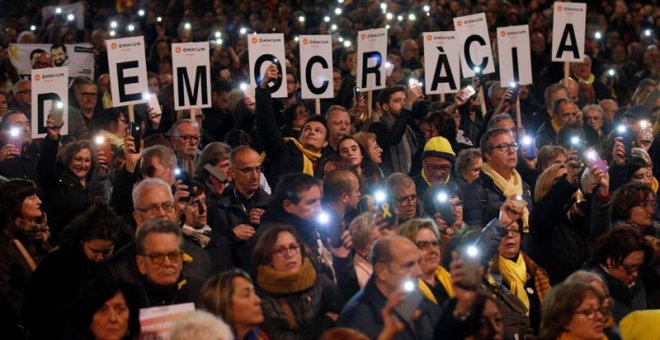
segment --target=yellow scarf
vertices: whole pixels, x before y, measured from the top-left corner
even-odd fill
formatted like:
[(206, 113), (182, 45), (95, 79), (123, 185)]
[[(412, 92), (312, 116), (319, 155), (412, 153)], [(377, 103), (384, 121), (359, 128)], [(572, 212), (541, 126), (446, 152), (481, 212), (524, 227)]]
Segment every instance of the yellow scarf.
[(555, 119), (551, 119), (551, 125), (553, 129), (555, 132), (556, 133), (558, 132), (561, 126), (560, 125)]
[[(482, 164), (482, 171), (492, 179), (496, 187), (502, 191), (503, 195), (507, 198), (513, 195), (518, 195), (523, 196), (523, 182), (519, 173), (514, 168), (513, 171), (511, 180), (506, 180), (487, 163)], [(529, 211), (527, 207), (525, 207), (522, 212), (523, 227), (526, 232), (529, 227)]]
[[(455, 296), (455, 293), (453, 288), (451, 274), (443, 267), (439, 265), (434, 274), (436, 278), (442, 285), (449, 296), (451, 298)], [(436, 299), (427, 283), (420, 278), (418, 285), (424, 296), (435, 304), (439, 304)]]
[[(421, 175), (422, 178), (429, 187), (432, 187), (433, 185), (431, 181), (429, 180), (424, 168), (422, 168)], [(450, 181), (449, 180), (451, 175), (448, 175), (448, 176), (444, 183), (445, 184)]]
[(595, 80), (595, 76), (594, 75), (590, 73), (587, 79), (582, 78), (578, 76), (575, 74), (573, 74), (573, 78), (574, 76), (578, 82), (582, 82), (590, 84), (593, 84)]
[(271, 265), (259, 265), (257, 268), (257, 282), (259, 287), (272, 294), (286, 294), (299, 292), (311, 288), (316, 281), (316, 272), (312, 263), (309, 258), (304, 257), (301, 269), (297, 272), (289, 273), (276, 271)]
[(656, 193), (658, 192), (659, 184), (658, 180), (654, 177), (651, 177), (651, 181), (650, 185), (654, 193)]
[(526, 307), (529, 314), (530, 302), (525, 289), (525, 284), (527, 280), (527, 271), (522, 252), (519, 252), (518, 258), (515, 262), (500, 255), (499, 256), (499, 270), (504, 280), (509, 286), (511, 292), (517, 296)]
[(305, 149), (303, 145), (296, 139), (291, 137), (283, 138), (285, 142), (293, 142), (297, 149), (302, 153), (303, 159), (303, 167), (302, 172), (309, 175), (314, 176), (314, 167), (312, 162), (318, 160), (321, 156), (321, 152), (315, 152)]

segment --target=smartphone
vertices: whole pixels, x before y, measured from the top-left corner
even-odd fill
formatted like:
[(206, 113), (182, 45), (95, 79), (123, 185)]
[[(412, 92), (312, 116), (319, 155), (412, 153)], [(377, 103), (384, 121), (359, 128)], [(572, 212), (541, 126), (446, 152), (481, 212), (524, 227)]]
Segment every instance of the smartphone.
[(61, 101), (57, 101), (53, 103), (50, 113), (50, 117), (51, 117), (53, 123), (53, 127), (54, 127), (58, 128), (63, 126), (64, 121), (63, 123), (64, 116), (63, 118), (64, 110), (64, 105)]
[(626, 158), (629, 158), (631, 154), (632, 145), (633, 143), (633, 139), (632, 135), (629, 130), (625, 125), (619, 125), (616, 129), (616, 136), (621, 137), (625, 148)]
[(418, 286), (417, 280), (413, 279), (406, 279), (402, 286), (402, 290), (404, 294), (404, 300), (399, 303), (395, 308), (395, 312), (406, 322), (410, 323), (412, 321), (416, 311), (419, 309), (419, 306), (422, 301), (424, 296)]
[(15, 146), (18, 150), (19, 157), (22, 153), (23, 141), (24, 140), (22, 128), (16, 127), (12, 127), (9, 131), (8, 144), (11, 144)]
[(139, 124), (134, 122), (130, 122), (132, 123), (129, 123), (129, 131), (130, 135), (134, 138), (135, 150), (136, 154), (140, 152), (140, 146), (142, 138), (142, 132), (141, 128)]
[(477, 247), (473, 245), (469, 245), (461, 250), (460, 254), (463, 264), (463, 277), (461, 281), (456, 284), (462, 288), (472, 290), (476, 290), (479, 283), (479, 279), (478, 270), (480, 266), (480, 261), (479, 252)]
[(384, 221), (387, 221), (390, 225), (395, 226), (397, 225), (397, 218), (394, 211), (395, 206), (390, 196), (383, 190), (377, 190), (374, 194), (374, 199), (377, 206), (378, 213)]
[(188, 173), (181, 169), (177, 167), (175, 170), (175, 178), (177, 182), (180, 182), (188, 187), (188, 191), (191, 195), (186, 199), (191, 200), (193, 197), (193, 188), (192, 181)]
[(227, 176), (221, 171), (214, 167), (211, 163), (208, 163), (204, 165), (204, 169), (211, 175), (217, 179), (222, 182), (227, 182)]
[(476, 89), (471, 85), (467, 85), (466, 87), (462, 88), (460, 94), (461, 92), (460, 99), (464, 102), (465, 102), (469, 99), (476, 94)]
[(247, 86), (243, 87), (243, 92), (246, 98), (248, 98), (253, 104), (255, 101), (255, 91), (253, 87), (248, 84)]
[(410, 88), (415, 88), (421, 86), (421, 84), (418, 80), (414, 78), (410, 78), (408, 83)]
[(361, 95), (360, 88), (356, 87), (353, 87), (353, 102), (355, 106), (357, 106), (359, 102), (359, 96)]
[(517, 99), (519, 92), (519, 84), (516, 82), (512, 82), (510, 85), (509, 89), (512, 91), (512, 95), (510, 99), (509, 99), (506, 101), (510, 103), (514, 103), (518, 100)]
[(456, 218), (454, 210), (450, 200), (450, 196), (444, 192), (439, 192), (434, 201), (437, 212), (441, 215), (442, 220), (444, 220), (450, 228), (456, 221)]
[(583, 153), (583, 158), (585, 159), (586, 163), (590, 165), (590, 166), (594, 165), (599, 169), (605, 172), (609, 171), (608, 170), (608, 166), (593, 148), (587, 148)]
[(109, 140), (103, 136), (101, 135), (97, 135), (94, 139), (96, 146), (97, 144), (98, 151), (103, 152), (103, 154), (106, 158), (107, 162), (111, 162), (112, 153), (111, 144)]
[(536, 158), (537, 156), (537, 150), (535, 140), (536, 139), (530, 136), (524, 136), (521, 138), (521, 142), (523, 155), (526, 159), (531, 160)]

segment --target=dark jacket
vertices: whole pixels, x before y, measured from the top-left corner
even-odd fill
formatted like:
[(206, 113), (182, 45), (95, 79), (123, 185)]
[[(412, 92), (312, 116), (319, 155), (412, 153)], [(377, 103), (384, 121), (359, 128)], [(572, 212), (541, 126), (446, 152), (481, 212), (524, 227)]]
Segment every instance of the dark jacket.
[[(334, 327), (335, 321), (325, 315), (327, 312), (338, 313), (340, 308), (340, 302), (341, 298), (336, 285), (323, 274), (318, 274), (312, 287), (303, 291), (280, 294), (268, 292), (262, 288), (258, 288), (258, 294), (261, 299), (264, 318), (262, 329), (271, 339), (296, 340), (316, 339), (328, 329)], [(298, 329), (291, 329), (284, 307), (285, 303), (290, 307)]]
[(602, 277), (607, 285), (613, 303), (612, 314), (616, 323), (617, 323), (627, 315), (634, 311), (647, 309), (647, 290), (641, 279), (642, 273), (640, 273), (640, 277), (631, 288), (627, 287), (625, 283), (607, 273), (599, 266), (595, 265), (591, 269)]
[[(338, 327), (346, 327), (355, 329), (365, 334), (371, 339), (377, 338), (384, 326), (381, 311), (387, 302), (388, 298), (381, 293), (376, 286), (375, 281), (375, 277), (373, 275), (367, 282), (364, 288), (351, 299), (342, 310), (338, 322)], [(421, 313), (421, 315), (411, 323), (402, 321), (406, 328), (393, 338), (397, 340), (410, 339), (433, 339), (436, 323), (439, 319), (442, 311), (441, 307), (424, 298), (418, 308)]]
[(536, 133), (536, 147), (540, 149), (542, 146), (549, 145), (556, 145), (557, 133), (554, 129), (552, 125), (551, 120), (546, 120), (539, 128)]
[[(463, 195), (464, 207), (464, 219), (465, 223), (471, 226), (476, 226), (483, 227), (486, 223), (494, 218), (499, 217), (499, 209), (506, 199), (501, 191), (490, 177), (481, 171), (479, 178), (468, 186), (464, 187)], [(529, 185), (523, 181), (523, 198), (527, 203), (527, 207), (531, 215), (532, 207), (532, 195)]]
[(186, 303), (197, 303), (203, 284), (203, 282), (192, 278), (182, 278), (174, 285), (165, 287), (156, 285), (152, 283), (142, 276), (136, 289), (138, 293), (138, 305), (143, 308), (172, 305)]
[(72, 219), (81, 213), (93, 203), (95, 198), (104, 195), (102, 181), (108, 181), (107, 177), (101, 177), (94, 174), (94, 169), (90, 170), (86, 187), (82, 187), (78, 178), (69, 170), (67, 166), (56, 162), (59, 145), (59, 141), (45, 138), (43, 144), (42, 151), (38, 160), (37, 167), (40, 188), (44, 196), (44, 204), (48, 217), (48, 223), (54, 239), (64, 227), (68, 225)]
[[(40, 150), (40, 144), (36, 141), (32, 141), (29, 146), (25, 147), (19, 157), (13, 158), (0, 163), (0, 176), (10, 179), (13, 178), (20, 178), (32, 180), (36, 182), (38, 181), (37, 168), (37, 162)], [(4, 146), (3, 144), (0, 148)]]
[(558, 284), (575, 271), (581, 268), (590, 256), (590, 242), (606, 231), (609, 224), (607, 214), (609, 204), (601, 199), (597, 193), (591, 203), (590, 219), (579, 207), (569, 220), (566, 214), (567, 205), (571, 199), (571, 195), (577, 191), (577, 187), (567, 181), (566, 176), (562, 176), (541, 200), (535, 204), (535, 208), (530, 215), (531, 225), (530, 231), (531, 239), (530, 256), (542, 267), (547, 271), (551, 284)]
[[(418, 102), (414, 106), (411, 110), (402, 109), (402, 110), (391, 125), (386, 124), (385, 120), (381, 118), (382, 120), (369, 124), (368, 131), (376, 135), (378, 144), (383, 150), (381, 167), (386, 175), (395, 172), (392, 157), (392, 149), (402, 142), (402, 138), (409, 138), (405, 136), (415, 131), (408, 131), (409, 125), (413, 125), (415, 119), (426, 112)], [(411, 165), (413, 155), (417, 150), (413, 149), (415, 145), (410, 145), (411, 149), (411, 154), (407, 156), (411, 157)], [(414, 134), (408, 137), (415, 139), (416, 137)]]
[(226, 236), (230, 246), (233, 260), (236, 267), (249, 266), (251, 259), (250, 248), (246, 247), (246, 242), (237, 238), (232, 229), (240, 224), (248, 224), (258, 229), (259, 225), (252, 225), (249, 221), (249, 213), (251, 209), (257, 208), (266, 210), (270, 202), (270, 196), (261, 188), (249, 199), (245, 199), (236, 191), (234, 186), (230, 185), (225, 189), (213, 208), (217, 213), (217, 222), (210, 226), (218, 232)]
[[(285, 142), (281, 132), (277, 124), (273, 109), (273, 101), (269, 91), (258, 87), (255, 89), (256, 111), (256, 125), (261, 139), (262, 145), (270, 162), (270, 167), (268, 175), (269, 182), (276, 183), (278, 178), (286, 174), (293, 173), (298, 173), (303, 171), (303, 153), (291, 142)], [(316, 169), (316, 164), (314, 174), (320, 173)]]

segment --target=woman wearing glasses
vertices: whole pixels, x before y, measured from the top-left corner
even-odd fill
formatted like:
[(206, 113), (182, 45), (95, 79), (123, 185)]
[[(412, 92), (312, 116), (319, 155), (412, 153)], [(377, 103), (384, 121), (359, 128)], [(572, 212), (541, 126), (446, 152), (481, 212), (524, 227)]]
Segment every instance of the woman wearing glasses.
[(630, 224), (637, 228), (644, 236), (650, 236), (658, 238), (658, 228), (655, 227), (655, 218), (657, 207), (657, 197), (650, 185), (640, 182), (631, 182), (618, 189), (614, 194), (612, 199), (611, 222), (615, 225), (622, 223)]
[(544, 300), (543, 316), (540, 334), (537, 339), (548, 340), (552, 339), (565, 340), (573, 339), (580, 340), (607, 340), (603, 332), (603, 316), (605, 312), (603, 306), (604, 297), (600, 291), (591, 285), (582, 283), (561, 283), (553, 288)]
[[(654, 274), (652, 269), (645, 267), (653, 259), (653, 251), (639, 231), (632, 225), (624, 226), (622, 225), (611, 230), (598, 239), (594, 250), (594, 254), (590, 264), (595, 272), (603, 277), (613, 301), (612, 313), (616, 322), (620, 321), (624, 316), (636, 310), (647, 309), (647, 295), (652, 294), (657, 287), (656, 278), (650, 277)], [(646, 289), (647, 285), (650, 289)]]
[(399, 229), (400, 235), (409, 239), (417, 246), (420, 251), (420, 260), (419, 264), (422, 274), (418, 284), (420, 289), (429, 300), (439, 305), (444, 305), (445, 301), (455, 296), (451, 277), (449, 273), (441, 264), (441, 246), (439, 240), (439, 233), (435, 224), (432, 220), (416, 218), (408, 221), (401, 225)]
[(257, 269), (256, 280), (258, 288), (258, 294), (261, 298), (264, 317), (263, 329), (271, 339), (316, 339), (326, 330), (334, 326), (338, 316), (342, 299), (335, 284), (316, 270), (301, 239), (291, 227), (284, 225), (274, 225), (266, 230), (261, 236), (257, 242), (253, 252), (253, 261)]
[(30, 334), (36, 338), (57, 338), (65, 336), (61, 333), (66, 322), (67, 312), (71, 309), (81, 287), (88, 281), (96, 277), (100, 274), (104, 262), (112, 255), (115, 248), (120, 248), (130, 237), (127, 226), (110, 208), (101, 203), (96, 203), (73, 221), (69, 228), (64, 230), (60, 246), (47, 255), (34, 272), (26, 290), (26, 294), (23, 311)]

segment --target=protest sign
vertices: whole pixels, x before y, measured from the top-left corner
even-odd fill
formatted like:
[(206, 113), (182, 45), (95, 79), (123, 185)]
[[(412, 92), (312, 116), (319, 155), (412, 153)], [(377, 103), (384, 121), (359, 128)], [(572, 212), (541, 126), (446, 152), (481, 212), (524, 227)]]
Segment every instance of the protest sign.
[(55, 67), (62, 67), (67, 66), (69, 77), (74, 78), (81, 76), (85, 76), (94, 80), (94, 55), (92, 45), (84, 44), (61, 45), (47, 44), (10, 44), (9, 49), (9, 59), (19, 75), (22, 79), (29, 79), (31, 74), (33, 57), (38, 53), (43, 52), (51, 53), (51, 58)]
[(287, 98), (286, 79), (285, 52), (284, 45), (284, 34), (253, 34), (247, 36), (248, 42), (249, 65), (250, 75), (250, 86), (255, 87), (260, 86), (262, 77), (270, 65), (276, 65), (280, 78), (268, 84), (273, 98)]
[(584, 57), (585, 33), (586, 13), (587, 5), (583, 3), (554, 2), (553, 7), (552, 56), (552, 62), (582, 62)]
[(423, 33), (424, 47), (425, 93), (428, 95), (432, 94), (453, 93), (457, 91), (460, 85), (460, 64), (458, 48), (455, 32), (451, 31), (445, 32), (433, 32)]
[(329, 35), (302, 35), (299, 37), (300, 49), (301, 95), (303, 99), (330, 98), (334, 98), (332, 69), (333, 65), (332, 58), (332, 37)]
[(495, 69), (487, 23), (485, 13), (480, 13), (471, 15), (455, 18), (453, 20), (459, 47), (461, 66), (464, 78), (471, 77), (475, 75), (474, 69), (478, 70), (480, 74), (487, 74), (494, 73)]
[(108, 55), (108, 59), (112, 97), (112, 106), (116, 107), (146, 102), (146, 97), (144, 94), (148, 92), (148, 86), (147, 75), (144, 40), (142, 36), (110, 40), (106, 40)]
[(511, 83), (516, 82), (520, 85), (531, 85), (533, 81), (531, 63), (531, 55), (528, 24), (527, 25), (513, 26), (497, 28), (497, 32), (500, 79), (502, 86), (506, 87)]
[(371, 91), (385, 88), (386, 84), (386, 71), (385, 62), (387, 54), (387, 29), (383, 28), (361, 31), (359, 31), (357, 39), (358, 43), (357, 54), (357, 87), (362, 91)]
[(31, 77), (32, 99), (31, 97), (32, 113), (31, 122), (32, 138), (43, 138), (46, 134), (46, 120), (50, 114), (55, 121), (57, 125), (63, 124), (60, 134), (64, 135), (68, 134), (68, 68), (65, 67), (32, 70)]
[(178, 43), (172, 44), (172, 57), (174, 97), (175, 110), (189, 109), (194, 108), (206, 108), (211, 107), (211, 93), (210, 62), (209, 51), (210, 47), (208, 42), (196, 42), (194, 43)]

